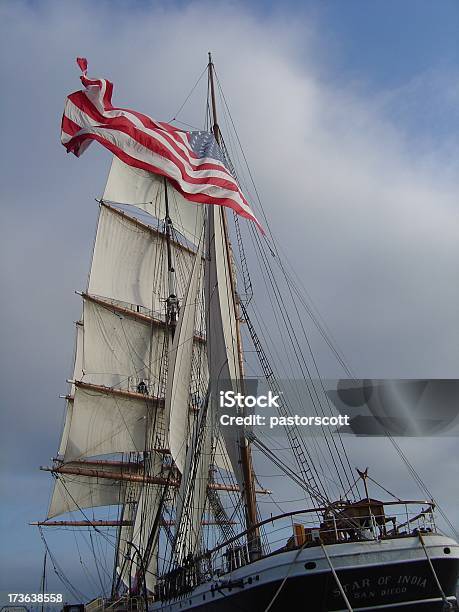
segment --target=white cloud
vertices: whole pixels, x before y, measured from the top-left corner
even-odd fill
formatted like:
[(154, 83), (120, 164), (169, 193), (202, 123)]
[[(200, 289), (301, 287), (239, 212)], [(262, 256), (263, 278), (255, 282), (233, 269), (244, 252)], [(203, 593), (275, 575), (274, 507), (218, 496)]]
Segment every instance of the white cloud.
[[(97, 211), (91, 199), (101, 193), (109, 154), (94, 145), (80, 160), (67, 156), (57, 140), (64, 96), (79, 87), (75, 56), (87, 55), (90, 74), (108, 77), (115, 83), (114, 104), (135, 108), (165, 121), (173, 116), (204, 67), (210, 48), (273, 228), (358, 375), (382, 377), (456, 376), (459, 346), (457, 262), (459, 257), (457, 198), (459, 183), (451, 158), (457, 143), (427, 137), (429, 131), (421, 123), (418, 130), (426, 135), (421, 148), (413, 136), (416, 96), (409, 93), (415, 85), (370, 96), (355, 85), (333, 79), (333, 67), (312, 22), (298, 17), (257, 17), (241, 4), (195, 3), (182, 7), (105, 2), (99, 3), (1, 3), (2, 98), (3, 184), (2, 286), (6, 289), (2, 306), (3, 320), (8, 322), (3, 351), (5, 414), (27, 416), (29, 437), (35, 425), (32, 415), (41, 414), (38, 429), (58, 427), (59, 401), (52, 398), (64, 388), (73, 337), (71, 322), (79, 316), (79, 306), (71, 291), (84, 286)], [(198, 126), (204, 117), (204, 82), (179, 118)], [(451, 108), (452, 89), (445, 92), (446, 106), (437, 86), (444, 78), (435, 81), (438, 113)], [(413, 75), (421, 81), (426, 105), (430, 92), (428, 79)], [(19, 403), (16, 392), (25, 378), (28, 382)], [(11, 455), (18, 459), (23, 449), (12, 446)], [(404, 129), (404, 116), (410, 115), (410, 129)]]

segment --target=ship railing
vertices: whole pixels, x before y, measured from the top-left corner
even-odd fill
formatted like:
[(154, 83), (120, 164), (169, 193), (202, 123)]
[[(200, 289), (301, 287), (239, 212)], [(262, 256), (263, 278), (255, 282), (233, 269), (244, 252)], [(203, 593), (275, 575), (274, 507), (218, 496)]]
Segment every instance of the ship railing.
[[(343, 510), (353, 507), (349, 502), (340, 503), (332, 509), (328, 507), (304, 509), (285, 513), (262, 520), (250, 529), (246, 530), (205, 552), (187, 560), (183, 567), (179, 567), (161, 577), (158, 582), (156, 595), (158, 599), (165, 600), (183, 597), (198, 584), (226, 576), (251, 562), (249, 551), (246, 543), (254, 529), (263, 529), (263, 557), (301, 548), (333, 544), (341, 544), (356, 541), (380, 540), (426, 533), (436, 532), (434, 516), (434, 503), (427, 500), (396, 501), (384, 502), (384, 508), (390, 507), (390, 514), (372, 512), (370, 505), (368, 511), (363, 511), (364, 503), (358, 506), (360, 512), (358, 517), (351, 517), (342, 514)], [(317, 514), (322, 516), (322, 522), (318, 524)]]
[[(85, 612), (142, 612), (146, 610), (146, 602), (143, 596), (126, 593), (113, 599), (100, 597), (93, 600), (86, 604), (84, 607)], [(151, 605), (155, 601), (154, 597), (150, 595), (148, 598), (148, 604)]]
[[(315, 508), (289, 512), (263, 520), (251, 529), (264, 528), (264, 556), (295, 549), (304, 546), (316, 546), (322, 544), (337, 544), (355, 541), (376, 540), (412, 535), (418, 532), (425, 533), (436, 532), (433, 501), (425, 500), (398, 500), (383, 503), (384, 507), (391, 507), (390, 515), (374, 513), (370, 510), (355, 517), (343, 515), (339, 512), (330, 512), (330, 508)], [(212, 571), (216, 576), (228, 573), (248, 563), (249, 556), (245, 546), (240, 543), (250, 535), (250, 530), (245, 530), (230, 540), (217, 546), (206, 553), (211, 560)], [(317, 512), (327, 518), (317, 525)], [(342, 509), (347, 507), (343, 502)]]

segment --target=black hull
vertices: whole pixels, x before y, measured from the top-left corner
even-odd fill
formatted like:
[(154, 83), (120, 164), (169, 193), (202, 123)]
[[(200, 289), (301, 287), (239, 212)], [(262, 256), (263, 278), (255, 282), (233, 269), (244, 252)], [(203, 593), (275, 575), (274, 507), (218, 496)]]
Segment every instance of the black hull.
[[(331, 572), (322, 572), (288, 578), (282, 586), (282, 579), (265, 584), (258, 585), (254, 582), (240, 586), (227, 587), (219, 589), (218, 585), (200, 594), (201, 604), (196, 599), (196, 593), (163, 603), (160, 610), (189, 610), (207, 612), (265, 612), (280, 587), (279, 593), (269, 610), (273, 612), (297, 611), (312, 612), (332, 612), (341, 610), (346, 611), (347, 607), (338, 589), (337, 584)], [(353, 611), (365, 610), (414, 611), (440, 611), (445, 609), (439, 590), (427, 561), (413, 561), (398, 563), (354, 568), (338, 571), (339, 578)], [(450, 602), (455, 602), (455, 593), (459, 568), (459, 560), (452, 558), (433, 561), (434, 567), (445, 594)]]

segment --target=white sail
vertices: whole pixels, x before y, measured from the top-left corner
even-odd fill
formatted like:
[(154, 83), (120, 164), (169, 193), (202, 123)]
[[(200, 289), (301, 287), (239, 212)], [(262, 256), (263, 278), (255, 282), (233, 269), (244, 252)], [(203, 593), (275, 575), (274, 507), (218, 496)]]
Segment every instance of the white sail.
[[(138, 569), (143, 570), (137, 555), (134, 555), (135, 547), (139, 550), (142, 555), (144, 565), (146, 572), (146, 576), (147, 588), (152, 591), (156, 582), (157, 562), (157, 554), (159, 531), (161, 524), (161, 518), (158, 513), (161, 505), (161, 500), (163, 493), (164, 486), (148, 484), (144, 484), (141, 491), (138, 503), (132, 537), (133, 547), (131, 547), (130, 552), (134, 559), (131, 570), (131, 577), (134, 577)], [(151, 464), (148, 469), (148, 473), (159, 475), (161, 471), (161, 458), (157, 453), (150, 454)], [(151, 544), (148, 552), (146, 548)]]
[[(133, 205), (149, 213), (158, 219), (164, 219), (166, 215), (164, 192), (164, 178), (158, 175), (129, 166), (114, 156), (103, 196), (103, 201)], [(195, 245), (199, 244), (203, 226), (205, 207), (201, 204), (196, 204), (185, 199), (169, 182), (167, 188), (168, 193), (169, 215), (175, 228), (189, 241)]]
[(84, 388), (77, 386), (75, 393), (70, 427), (64, 457), (66, 461), (106, 454), (129, 452), (140, 452), (145, 450), (145, 438), (146, 420), (149, 404), (156, 409), (147, 399), (141, 399), (103, 392), (90, 388)]
[(169, 447), (175, 463), (182, 474), (184, 470), (189, 423), (190, 403), (190, 386), (192, 370), (195, 322), (198, 303), (198, 293), (202, 264), (202, 253), (203, 241), (202, 239), (196, 255), (187, 291), (180, 308), (180, 312), (169, 357), (168, 373), (165, 402), (165, 420), (169, 433)]
[(203, 407), (196, 421), (193, 434), (186, 457), (185, 467), (177, 496), (175, 553), (178, 564), (183, 563), (183, 558), (189, 554), (195, 555), (198, 551), (201, 542), (202, 524), (206, 502), (209, 477), (209, 472), (212, 450), (212, 428), (209, 408)]
[(85, 382), (123, 389), (135, 390), (135, 385), (141, 380), (149, 382), (149, 387), (155, 394), (160, 387), (161, 369), (161, 356), (164, 350), (165, 334), (164, 327), (156, 324), (147, 317), (137, 318), (129, 311), (125, 314), (116, 310), (108, 303), (104, 305), (85, 298), (84, 305), (84, 360)]
[(120, 215), (106, 206), (101, 206), (88, 290), (89, 294), (115, 299), (125, 303), (138, 305), (155, 312), (161, 312), (160, 298), (165, 293), (161, 291), (165, 276), (165, 265), (159, 237), (131, 221), (129, 217)]
[[(206, 300), (206, 328), (209, 375), (211, 383), (213, 405), (217, 405), (218, 399), (217, 394), (221, 389), (239, 391), (241, 375), (239, 364), (237, 337), (236, 317), (231, 276), (232, 272), (230, 268), (224, 231), (223, 211), (221, 207), (210, 206), (208, 216), (206, 272), (205, 284)], [(241, 467), (239, 442), (241, 434), (237, 427), (221, 427), (221, 434), (224, 440), (234, 474), (242, 490), (244, 481)]]
[[(76, 339), (75, 358), (73, 380), (82, 380), (84, 373), (83, 367), (84, 347), (83, 341), (84, 331), (83, 321), (77, 321), (76, 324)], [(74, 390), (72, 386), (72, 394)]]
[[(167, 259), (164, 235), (145, 224), (115, 208), (102, 204), (101, 207), (88, 288), (89, 295), (99, 296), (152, 312), (157, 316), (165, 313), (165, 298), (169, 295), (168, 286)], [(191, 271), (194, 259), (194, 252), (173, 242), (172, 246), (176, 270), (177, 296), (183, 297)]]
[(66, 407), (64, 426), (59, 447), (58, 452), (58, 456), (64, 456), (67, 445), (68, 439), (73, 410), (73, 399), (69, 399), (67, 402)]
[[(55, 482), (53, 493), (47, 517), (49, 519), (68, 512), (72, 512), (81, 509), (101, 506), (116, 505), (122, 503), (123, 499), (122, 494), (122, 487), (118, 481), (77, 475), (60, 474)], [(73, 464), (70, 461), (66, 466), (70, 468)], [(105, 471), (110, 471), (110, 467), (104, 466)]]
[[(81, 381), (84, 375), (83, 368), (83, 340), (84, 330), (82, 321), (78, 321), (76, 324), (76, 333), (75, 356), (73, 380)], [(70, 389), (70, 397), (67, 401), (65, 419), (61, 440), (58, 452), (59, 455), (64, 455), (67, 444), (73, 409), (73, 397), (75, 390), (75, 386), (72, 382)]]

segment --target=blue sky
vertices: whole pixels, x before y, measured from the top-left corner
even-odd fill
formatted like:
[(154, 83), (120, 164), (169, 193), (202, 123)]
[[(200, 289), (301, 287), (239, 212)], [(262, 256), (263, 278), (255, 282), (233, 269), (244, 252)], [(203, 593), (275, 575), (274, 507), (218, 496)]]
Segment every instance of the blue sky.
[(342, 69), (347, 78), (365, 79), (370, 86), (378, 90), (403, 84), (417, 74), (435, 69), (447, 69), (457, 66), (459, 51), (457, 43), (457, 28), (459, 24), (459, 7), (454, 0), (443, 0), (436, 2), (425, 0), (411, 0), (400, 2), (396, 0), (385, 0), (344, 2), (333, 0), (318, 4), (310, 3), (311, 8), (315, 6), (320, 24), (323, 28), (326, 40), (336, 40), (340, 52), (334, 56), (336, 70)]
[[(165, 119), (185, 98), (204, 65), (210, 47), (267, 208), (297, 270), (355, 370), (369, 376), (456, 376), (458, 359), (457, 196), (459, 189), (459, 45), (459, 4), (455, 1), (336, 0), (324, 2), (245, 3), (3, 2), (0, 6), (0, 42), (2, 83), (3, 141), (9, 145), (1, 154), (3, 219), (1, 247), (2, 319), (6, 323), (2, 341), (1, 387), (2, 413), (1, 445), (4, 486), (0, 591), (37, 590), (43, 557), (40, 538), (26, 522), (44, 517), (51, 480), (37, 469), (56, 453), (63, 406), (57, 395), (64, 392), (71, 366), (74, 322), (80, 315), (80, 304), (73, 291), (84, 287), (97, 213), (93, 200), (103, 189), (109, 157), (93, 146), (80, 160), (67, 156), (57, 140), (64, 96), (80, 86), (74, 56), (88, 55), (91, 74), (110, 77), (115, 83), (114, 101)], [(453, 443), (405, 442), (421, 470), (457, 520), (457, 505), (445, 483), (436, 480), (429, 452), (453, 474), (458, 470)], [(85, 589), (88, 585), (82, 568), (74, 565), (74, 549), (53, 537), (64, 564)], [(201, 117), (202, 103), (195, 96), (184, 112), (184, 121)], [(379, 468), (395, 479), (397, 469), (388, 456)], [(61, 590), (57, 579), (50, 576), (53, 591)]]

